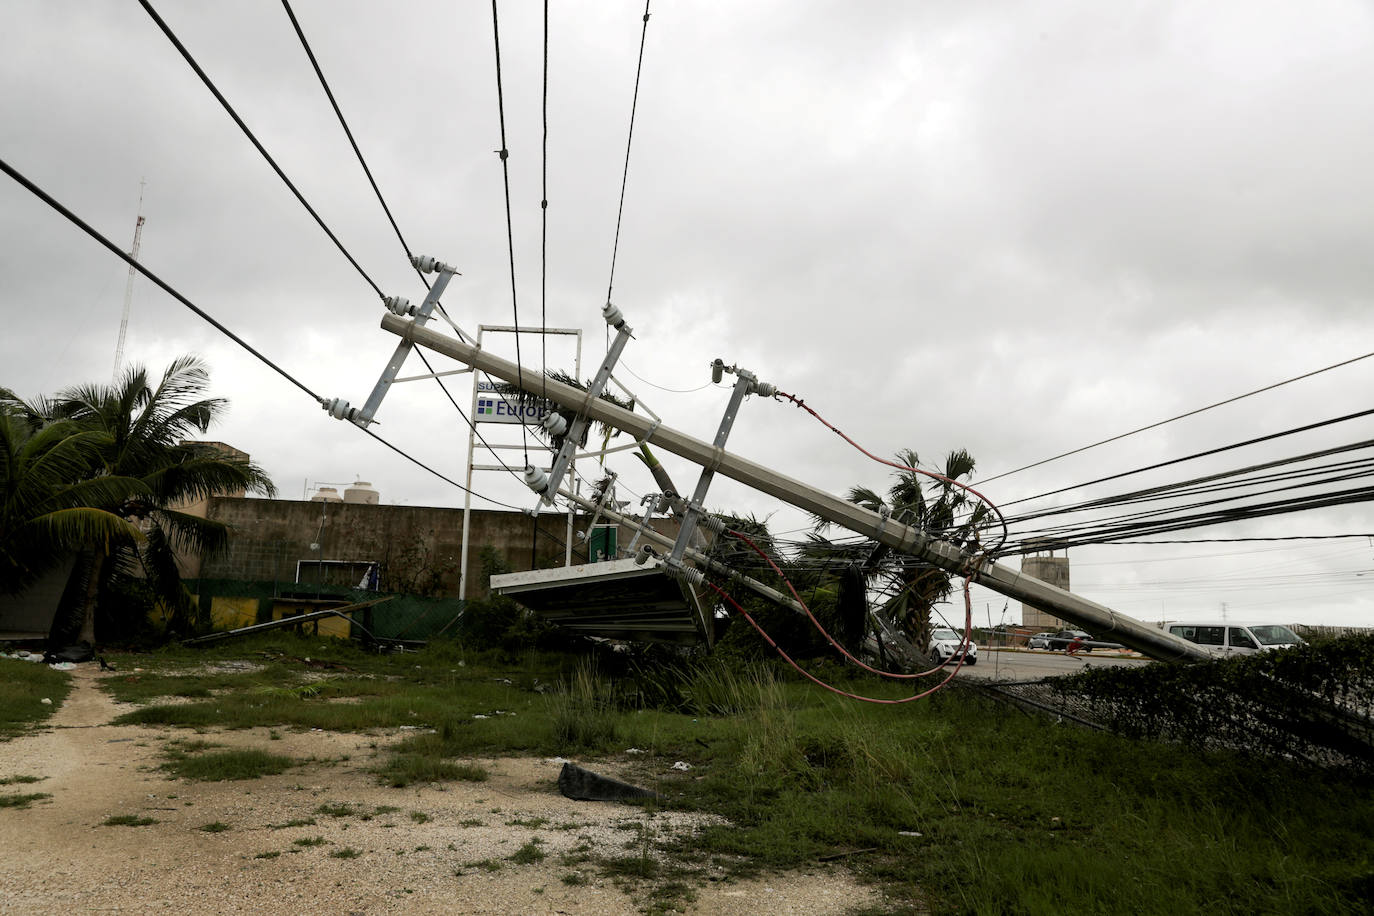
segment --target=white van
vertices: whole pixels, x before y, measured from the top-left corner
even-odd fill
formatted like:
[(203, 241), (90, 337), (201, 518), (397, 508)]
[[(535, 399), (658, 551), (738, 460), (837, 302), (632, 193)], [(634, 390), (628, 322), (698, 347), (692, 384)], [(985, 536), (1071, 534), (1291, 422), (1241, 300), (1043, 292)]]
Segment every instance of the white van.
[(1165, 626), (1167, 632), (1206, 647), (1217, 655), (1252, 654), (1261, 651), (1306, 644), (1304, 640), (1284, 625), (1224, 620), (1169, 621)]

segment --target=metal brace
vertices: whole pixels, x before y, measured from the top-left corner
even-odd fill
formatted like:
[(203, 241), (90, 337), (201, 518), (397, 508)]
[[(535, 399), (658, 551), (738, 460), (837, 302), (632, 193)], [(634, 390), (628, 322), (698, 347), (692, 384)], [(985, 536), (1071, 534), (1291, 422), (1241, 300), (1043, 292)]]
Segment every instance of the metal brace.
[[(388, 390), (395, 381), (402, 366), (414, 346), (410, 340), (402, 339), (397, 345), (367, 401), (361, 408), (352, 408), (344, 398), (320, 399), (321, 406), (333, 417), (349, 421), (365, 429), (370, 425)], [(428, 321), (450, 279), (458, 273), (454, 268), (429, 256), (411, 256), (411, 264), (423, 273), (439, 273), (423, 302), (418, 308), (404, 298), (397, 296), (385, 297), (384, 303), (389, 310), (398, 316), (411, 315), (417, 323), (422, 325)]]

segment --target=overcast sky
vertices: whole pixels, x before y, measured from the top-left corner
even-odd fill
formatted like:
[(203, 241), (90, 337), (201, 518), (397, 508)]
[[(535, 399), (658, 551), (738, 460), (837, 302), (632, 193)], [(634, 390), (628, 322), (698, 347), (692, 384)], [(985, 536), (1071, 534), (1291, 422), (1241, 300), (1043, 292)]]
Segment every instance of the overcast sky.
[[(728, 395), (709, 383), (708, 361), (721, 356), (800, 396), (876, 454), (912, 447), (929, 463), (967, 447), (983, 478), (1374, 350), (1374, 104), (1374, 9), (1367, 1), (717, 3), (655, 2), (647, 34), (613, 295), (636, 332), (617, 375), (669, 425), (710, 440)], [(8, 0), (0, 31), (0, 156), (123, 247), (130, 245), (144, 178), (142, 263), (318, 393), (362, 404), (397, 340), (379, 328), (379, 300), (272, 172), (135, 0)], [(294, 9), (410, 246), (459, 267), (443, 303), (464, 329), (514, 323), (490, 7), (487, 3), (295, 1)], [(639, 2), (552, 3), (549, 44), (547, 303), (540, 299), (542, 5), (506, 2), (499, 9), (519, 322), (583, 329), (582, 376), (592, 374), (606, 344), (600, 309), (606, 298), (643, 11)], [(382, 290), (419, 301), (423, 296), (278, 2), (160, 3), (157, 10)], [(1144, 620), (1210, 615), (1374, 626), (1374, 544), (1358, 540), (1088, 547), (1071, 552), (1074, 590)], [(464, 497), (342, 422), (143, 279), (136, 283), (124, 357), (159, 370), (180, 353), (202, 354), (232, 412), (211, 435), (249, 452), (291, 499), (324, 482), (372, 481), (386, 502), (461, 507)], [(13, 181), (0, 177), (0, 384), (31, 396), (110, 379), (128, 268)], [(986, 494), (999, 503), (1369, 407), (1374, 358), (988, 484)], [(736, 422), (730, 450), (837, 493), (858, 482), (884, 490), (888, 475), (794, 407), (752, 398)], [(381, 408), (379, 434), (460, 481), (464, 477), (468, 429), (432, 381), (398, 386)], [(1059, 498), (1084, 498), (1373, 437), (1367, 420)], [(1171, 537), (1265, 537), (1374, 531), (1371, 508), (1359, 505), (1175, 534)], [(782, 504), (720, 480), (710, 505), (770, 517), (781, 531), (803, 523)], [(504, 502), (531, 506), (532, 496), (504, 474), (479, 472), (473, 488)], [(621, 456), (625, 499), (652, 489), (647, 475)], [(573, 347), (554, 337), (546, 346), (549, 369), (573, 370)], [(1003, 598), (978, 597), (978, 623), (1003, 619)], [(522, 341), (523, 363), (541, 366), (538, 338)], [(454, 376), (449, 387), (466, 409), (471, 377)], [(683, 490), (696, 469), (665, 457)]]

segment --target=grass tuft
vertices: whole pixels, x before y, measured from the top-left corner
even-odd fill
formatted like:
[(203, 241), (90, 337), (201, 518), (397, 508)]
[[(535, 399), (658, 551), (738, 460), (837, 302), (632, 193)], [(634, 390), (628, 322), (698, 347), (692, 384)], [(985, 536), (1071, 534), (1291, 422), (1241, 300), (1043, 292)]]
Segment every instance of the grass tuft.
[(541, 842), (536, 836), (523, 845), (514, 853), (508, 857), (510, 861), (521, 865), (535, 864), (547, 858), (547, 854), (540, 846)]
[(0, 809), (7, 808), (23, 809), (29, 807), (33, 802), (52, 797), (50, 793), (21, 793), (19, 794), (0, 794)]
[(170, 758), (159, 768), (179, 778), (201, 781), (248, 780), (281, 773), (295, 765), (296, 761), (289, 757), (271, 754), (256, 749), (230, 750), (213, 753), (188, 754), (175, 747), (167, 747), (166, 752)]
[(135, 827), (152, 825), (158, 823), (154, 818), (134, 815), (116, 815), (109, 817), (102, 822), (102, 826), (120, 826)]

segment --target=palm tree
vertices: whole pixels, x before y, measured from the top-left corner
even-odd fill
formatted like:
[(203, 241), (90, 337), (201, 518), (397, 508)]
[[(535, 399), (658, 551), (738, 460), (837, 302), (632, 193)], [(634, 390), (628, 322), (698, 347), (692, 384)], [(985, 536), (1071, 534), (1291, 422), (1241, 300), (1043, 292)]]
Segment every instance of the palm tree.
[[(952, 590), (951, 575), (942, 569), (895, 552), (872, 540), (837, 544), (821, 534), (830, 524), (817, 518), (816, 529), (803, 549), (805, 556), (827, 562), (836, 570), (857, 570), (868, 589), (876, 589), (880, 601), (879, 612), (923, 651), (929, 645), (932, 607), (947, 598)], [(846, 499), (875, 512), (890, 514), (893, 520), (919, 529), (928, 534), (963, 546), (973, 542), (991, 511), (955, 482), (971, 476), (977, 463), (965, 449), (956, 450), (947, 455), (939, 479), (916, 473), (920, 456), (912, 449), (899, 450), (894, 459), (906, 469), (896, 471), (896, 479), (885, 498), (869, 488), (856, 485), (846, 495)]]
[(224, 455), (208, 444), (184, 441), (188, 435), (203, 434), (223, 413), (228, 403), (221, 399), (202, 397), (210, 381), (204, 362), (195, 356), (184, 356), (172, 362), (154, 388), (144, 366), (131, 366), (114, 386), (83, 386), (61, 391), (51, 403), (52, 418), (71, 422), (103, 438), (89, 469), (89, 478), (135, 479), (142, 490), (108, 502), (103, 507), (129, 523), (136, 520), (147, 541), (138, 551), (129, 539), (98, 544), (92, 549), (79, 640), (95, 645), (95, 613), (102, 585), (114, 574), (139, 575), (170, 610), (174, 621), (185, 622), (193, 606), (181, 580), (175, 557), (177, 550), (213, 553), (227, 545), (229, 531), (225, 524), (178, 511), (176, 507), (220, 493), (253, 491), (275, 496), (275, 489), (263, 470), (242, 459)]
[(9, 392), (0, 388), (0, 592), (20, 593), (66, 556), (98, 544), (106, 548), (116, 542), (141, 540), (143, 536), (137, 527), (101, 506), (141, 497), (147, 492), (140, 481), (120, 476), (89, 477), (87, 472), (109, 442), (106, 436), (94, 430), (83, 430), (70, 420), (43, 424)]

